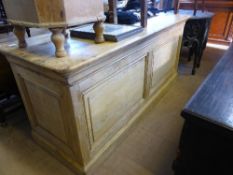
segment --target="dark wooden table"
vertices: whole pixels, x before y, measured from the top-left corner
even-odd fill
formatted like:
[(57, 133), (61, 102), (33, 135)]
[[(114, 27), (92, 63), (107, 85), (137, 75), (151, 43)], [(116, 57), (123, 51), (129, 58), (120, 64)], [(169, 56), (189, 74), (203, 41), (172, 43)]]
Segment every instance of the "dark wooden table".
[(185, 122), (180, 141), (180, 145), (179, 147), (180, 153), (174, 164), (175, 174), (180, 175), (232, 175), (233, 173), (233, 45), (232, 45), (203, 83), (184, 108), (181, 115), (185, 118)]

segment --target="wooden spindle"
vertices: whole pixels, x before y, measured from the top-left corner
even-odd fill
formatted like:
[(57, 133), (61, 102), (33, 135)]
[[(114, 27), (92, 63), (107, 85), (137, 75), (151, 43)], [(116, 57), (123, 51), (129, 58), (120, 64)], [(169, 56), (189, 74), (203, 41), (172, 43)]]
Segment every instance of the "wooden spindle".
[(165, 1), (164, 8), (164, 12), (166, 13), (168, 11), (169, 7), (169, 1)]
[(177, 14), (179, 10), (179, 0), (174, 0), (174, 13)]
[(118, 23), (117, 12), (117, 0), (108, 0), (109, 8), (109, 22), (112, 23), (117, 24)]
[(140, 0), (141, 10), (141, 26), (145, 28), (146, 26), (147, 28), (147, 11), (148, 9), (147, 0)]

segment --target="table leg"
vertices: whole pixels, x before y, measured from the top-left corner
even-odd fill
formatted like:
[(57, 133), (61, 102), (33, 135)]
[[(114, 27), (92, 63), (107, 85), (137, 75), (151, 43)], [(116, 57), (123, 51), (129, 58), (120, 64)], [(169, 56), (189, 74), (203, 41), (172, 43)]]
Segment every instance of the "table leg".
[(19, 48), (26, 48), (27, 46), (27, 44), (25, 38), (25, 31), (26, 31), (25, 27), (19, 26), (14, 26), (14, 33), (16, 36), (18, 40), (18, 44)]
[(65, 57), (67, 54), (66, 49), (65, 51), (64, 45), (65, 41), (64, 28), (53, 28), (49, 30), (52, 32), (51, 38), (51, 40), (54, 44), (56, 49), (55, 55), (57, 55), (55, 56), (59, 58), (61, 57)]
[(96, 21), (98, 22), (94, 23), (93, 28), (95, 32), (95, 36), (96, 34), (95, 38), (95, 42), (98, 44), (99, 43), (103, 43), (105, 41), (103, 33), (104, 33), (104, 28), (103, 21)]

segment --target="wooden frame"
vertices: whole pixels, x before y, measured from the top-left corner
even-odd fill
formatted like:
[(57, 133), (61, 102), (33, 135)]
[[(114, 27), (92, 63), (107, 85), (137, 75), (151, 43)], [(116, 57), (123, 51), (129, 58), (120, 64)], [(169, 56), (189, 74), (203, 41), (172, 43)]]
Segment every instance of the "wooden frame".
[[(174, 13), (177, 14), (179, 10), (179, 0), (175, 0), (174, 3)], [(193, 11), (193, 15), (196, 16), (196, 14), (198, 7), (198, 2), (199, 0), (194, 0)], [(205, 0), (201, 0), (199, 1), (202, 1), (202, 12), (206, 11), (205, 10)]]
[(50, 50), (51, 46), (47, 35), (30, 38), (29, 47), (35, 52), (24, 50), (20, 50), (15, 47), (11, 47), (6, 44), (0, 48), (1, 52), (5, 53), (13, 71), (28, 114), (32, 129), (32, 135), (35, 141), (73, 170), (81, 175), (88, 174), (106, 158), (120, 143), (127, 135), (145, 109), (161, 97), (166, 91), (170, 84), (177, 75), (177, 68), (182, 36), (185, 23), (188, 18), (185, 16), (175, 16), (175, 14), (173, 19), (168, 16), (164, 19), (167, 23), (162, 23), (160, 27), (152, 25), (160, 21), (158, 18), (151, 19), (148, 32), (143, 32), (135, 37), (126, 39), (119, 44), (112, 44), (96, 45), (85, 40), (70, 39), (72, 43), (69, 59), (51, 59), (47, 60), (48, 56), (43, 54)]
[(140, 0), (141, 6), (141, 26), (145, 28), (146, 26), (147, 28), (147, 13), (148, 9), (147, 0)]
[[(109, 6), (109, 20), (111, 23), (115, 23), (116, 25), (117, 21), (117, 0), (108, 0)], [(147, 27), (147, 0), (140, 0), (141, 6), (141, 22), (140, 22), (142, 27), (145, 27), (143, 28)]]

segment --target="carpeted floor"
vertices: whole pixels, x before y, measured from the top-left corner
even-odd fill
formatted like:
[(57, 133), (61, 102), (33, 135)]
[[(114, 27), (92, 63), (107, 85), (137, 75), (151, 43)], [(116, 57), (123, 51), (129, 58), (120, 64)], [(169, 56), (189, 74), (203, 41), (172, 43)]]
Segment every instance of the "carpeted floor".
[[(183, 119), (180, 116), (180, 112), (185, 104), (225, 51), (211, 48), (207, 48), (204, 54), (201, 68), (197, 70), (196, 76), (191, 76), (191, 64), (182, 59), (179, 68), (179, 75), (166, 94), (158, 103), (152, 104), (136, 127), (114, 152), (98, 167), (90, 174), (94, 175), (172, 175), (173, 173), (171, 168), (172, 162), (176, 156), (176, 152), (183, 123)], [(21, 110), (7, 117), (9, 125), (5, 128), (0, 128), (0, 175), (74, 175), (74, 173), (69, 170), (58, 161), (34, 143), (30, 135), (30, 127), (23, 110)]]

